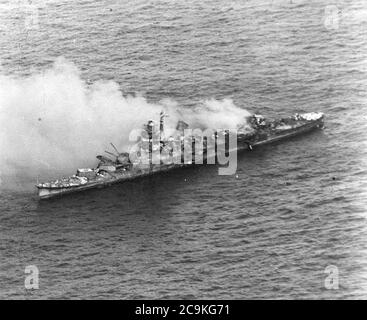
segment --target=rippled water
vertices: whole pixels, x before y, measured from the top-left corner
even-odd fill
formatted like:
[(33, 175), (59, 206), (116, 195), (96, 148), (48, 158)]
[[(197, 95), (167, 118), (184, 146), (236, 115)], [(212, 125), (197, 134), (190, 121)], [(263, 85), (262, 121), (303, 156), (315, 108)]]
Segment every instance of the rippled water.
[[(190, 107), (207, 98), (232, 98), (238, 106), (270, 116), (282, 116), (299, 112), (321, 111), (326, 114), (326, 129), (256, 150), (239, 156), (237, 176), (219, 176), (213, 166), (189, 168), (123, 184), (40, 203), (35, 199), (30, 180), (22, 188), (9, 190), (3, 184), (0, 196), (0, 298), (349, 298), (367, 298), (366, 158), (367, 46), (367, 3), (363, 0), (348, 1), (258, 0), (224, 2), (219, 0), (185, 1), (55, 1), (40, 6), (38, 19), (39, 30), (24, 29), (25, 10), (21, 6), (14, 8), (1, 7), (0, 54), (3, 72), (24, 75), (46, 68), (60, 55), (74, 62), (82, 71), (82, 77), (91, 81), (111, 79), (119, 83), (124, 93), (142, 92), (151, 102), (171, 97), (183, 106)], [(40, 270), (40, 289), (31, 293), (24, 289), (24, 267), (35, 264)], [(326, 266), (335, 265), (339, 271), (339, 290), (327, 290), (324, 285)], [(330, 24), (327, 13), (337, 7), (339, 19)]]

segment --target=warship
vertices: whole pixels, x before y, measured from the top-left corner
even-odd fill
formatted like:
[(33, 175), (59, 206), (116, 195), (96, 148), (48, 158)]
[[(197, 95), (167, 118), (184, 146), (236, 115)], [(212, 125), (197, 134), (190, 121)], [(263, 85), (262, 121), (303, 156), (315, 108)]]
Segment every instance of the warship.
[[(197, 164), (197, 157), (199, 152), (204, 164), (213, 164), (217, 163), (218, 150), (224, 150), (226, 154), (246, 150), (251, 150), (255, 147), (288, 138), (317, 129), (324, 128), (324, 114), (317, 112), (298, 114), (285, 118), (274, 120), (269, 120), (260, 115), (252, 115), (245, 118), (242, 124), (237, 127), (235, 131), (236, 147), (230, 150), (228, 146), (228, 139), (231, 134), (230, 130), (214, 130), (211, 135), (204, 136), (198, 136), (192, 133), (187, 123), (181, 120), (177, 124), (175, 134), (165, 136), (164, 119), (167, 115), (161, 111), (159, 125), (154, 120), (150, 120), (142, 129), (142, 133), (138, 140), (134, 150), (129, 152), (120, 152), (111, 142), (114, 152), (106, 151), (108, 156), (98, 155), (99, 164), (94, 168), (87, 168), (77, 169), (77, 173), (69, 177), (36, 184), (39, 199), (47, 199), (63, 195), (106, 186), (178, 168)], [(195, 144), (201, 146), (201, 148), (195, 148)], [(189, 150), (187, 153), (185, 148)], [(224, 149), (219, 147), (224, 146)]]

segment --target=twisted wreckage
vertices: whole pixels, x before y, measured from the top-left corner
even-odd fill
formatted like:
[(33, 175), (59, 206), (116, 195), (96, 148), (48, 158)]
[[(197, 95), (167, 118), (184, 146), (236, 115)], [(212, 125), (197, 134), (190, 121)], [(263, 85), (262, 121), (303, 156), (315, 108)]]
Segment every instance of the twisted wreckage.
[[(283, 139), (323, 127), (325, 116), (321, 113), (311, 113), (299, 114), (278, 120), (266, 120), (263, 116), (253, 115), (244, 120), (243, 125), (239, 126), (235, 132), (236, 147), (231, 149), (227, 142), (231, 134), (229, 130), (215, 130), (211, 135), (203, 137), (195, 136), (192, 132), (188, 135), (188, 125), (182, 121), (177, 122), (176, 135), (165, 137), (164, 122), (165, 114), (161, 111), (159, 129), (152, 119), (145, 126), (142, 134), (137, 141), (138, 148), (133, 152), (121, 154), (111, 142), (115, 152), (105, 151), (111, 158), (100, 155), (96, 156), (99, 161), (97, 168), (78, 169), (76, 174), (70, 177), (37, 184), (39, 199), (45, 199), (60, 195), (106, 186), (127, 180), (198, 163), (218, 163), (217, 159), (220, 147), (224, 147), (223, 152), (228, 153), (243, 150), (251, 150), (256, 146)], [(197, 162), (199, 154), (204, 162)], [(199, 144), (202, 148), (196, 148)]]

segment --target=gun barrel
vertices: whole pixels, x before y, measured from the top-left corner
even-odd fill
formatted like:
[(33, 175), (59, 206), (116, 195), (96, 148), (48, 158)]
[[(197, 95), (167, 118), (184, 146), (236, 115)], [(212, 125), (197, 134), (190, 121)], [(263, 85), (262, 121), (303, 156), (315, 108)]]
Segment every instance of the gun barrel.
[(120, 153), (112, 142), (110, 143), (111, 145), (117, 153), (117, 154), (121, 154)]
[(117, 155), (115, 155), (115, 154), (108, 151), (106, 151), (104, 152), (115, 157), (117, 157)]

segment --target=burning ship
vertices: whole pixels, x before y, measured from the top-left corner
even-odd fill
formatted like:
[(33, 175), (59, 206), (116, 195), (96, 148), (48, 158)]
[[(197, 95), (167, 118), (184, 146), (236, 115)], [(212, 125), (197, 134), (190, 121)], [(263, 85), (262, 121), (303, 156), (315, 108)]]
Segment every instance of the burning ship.
[[(166, 116), (162, 111), (160, 115), (159, 130), (152, 119), (144, 127), (134, 149), (129, 152), (120, 152), (111, 142), (114, 152), (106, 151), (108, 156), (98, 155), (99, 164), (94, 168), (78, 169), (74, 176), (37, 184), (39, 199), (45, 199), (90, 189), (108, 186), (117, 183), (157, 173), (196, 164), (199, 155), (204, 163), (217, 163), (218, 149), (222, 150), (226, 153), (252, 149), (257, 146), (284, 139), (324, 127), (324, 113), (314, 113), (296, 114), (287, 118), (275, 120), (268, 120), (260, 115), (253, 115), (247, 118), (235, 131), (236, 147), (230, 151), (228, 144), (228, 139), (231, 134), (229, 130), (217, 130), (203, 137), (193, 133), (187, 134), (189, 127), (184, 121), (178, 121), (175, 134), (165, 137), (164, 120)], [(200, 149), (194, 146), (200, 145)]]

